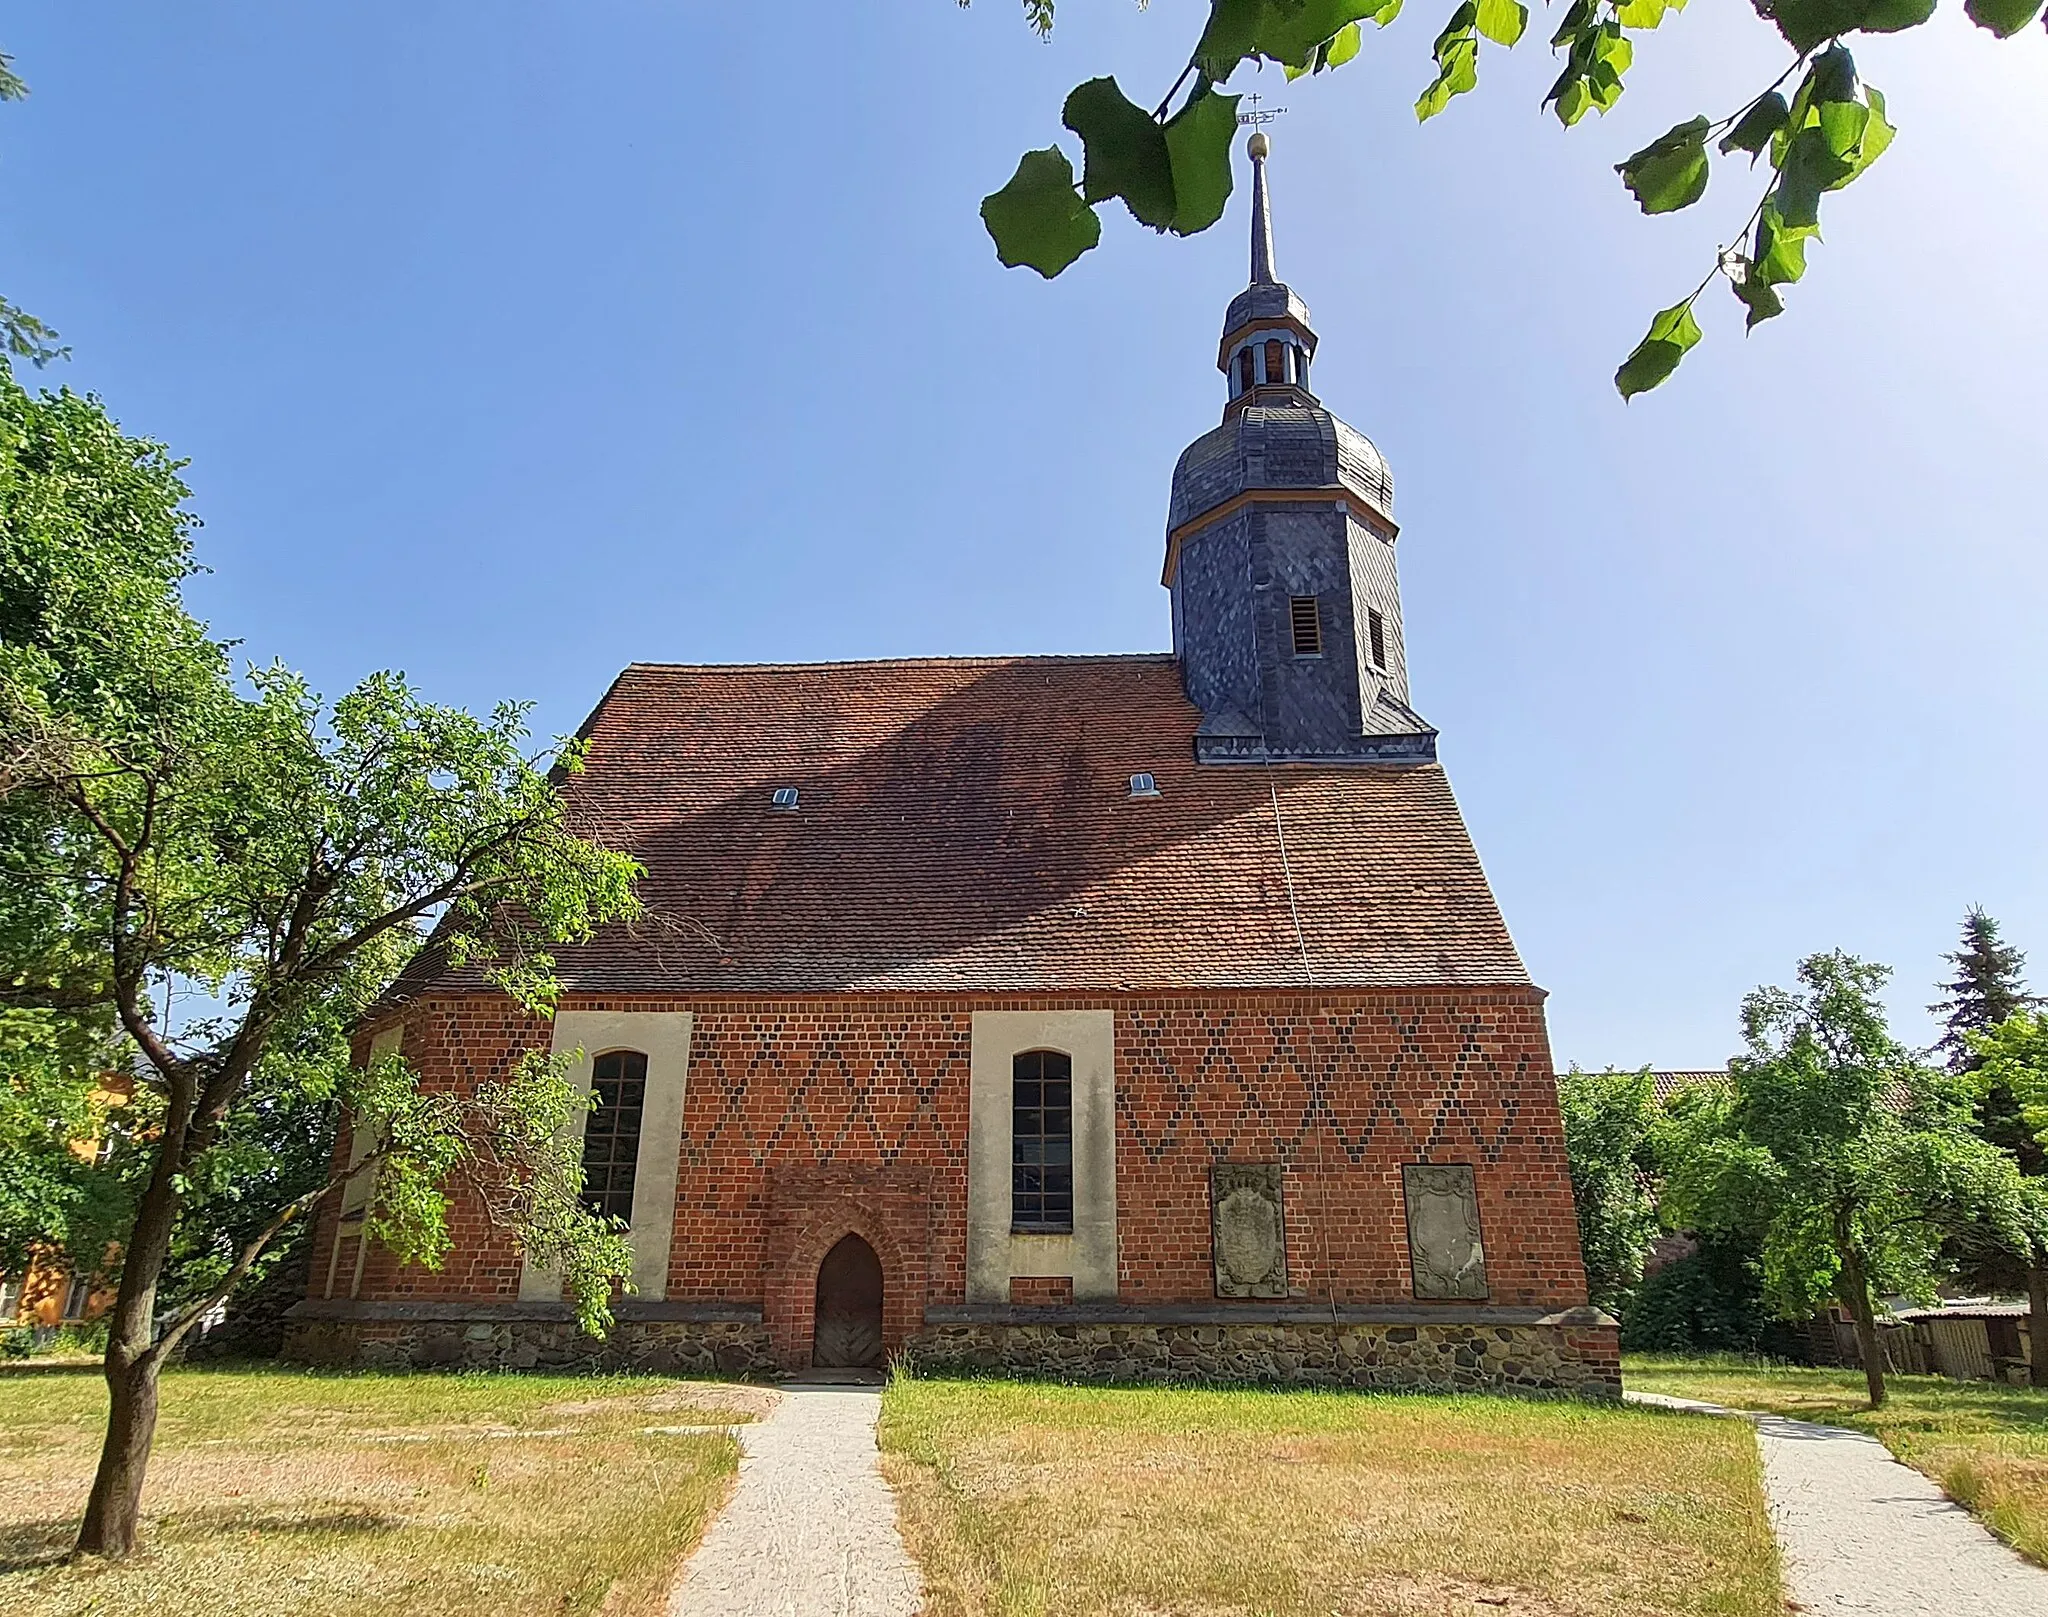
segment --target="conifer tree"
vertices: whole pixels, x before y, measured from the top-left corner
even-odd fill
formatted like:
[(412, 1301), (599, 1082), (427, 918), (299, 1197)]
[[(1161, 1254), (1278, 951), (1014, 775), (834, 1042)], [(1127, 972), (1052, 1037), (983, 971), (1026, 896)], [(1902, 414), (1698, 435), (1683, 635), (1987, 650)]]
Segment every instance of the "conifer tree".
[[(1946, 1030), (1934, 1051), (1946, 1055), (1951, 1071), (1961, 1074), (1984, 1068), (1983, 1041), (2043, 1001), (2025, 989), (2023, 951), (2000, 940), (1997, 922), (1979, 906), (1971, 906), (1963, 920), (1961, 949), (1944, 956), (1957, 970), (1944, 986), (1949, 997), (1928, 1007), (1934, 1014), (1945, 1014)], [(2048, 1319), (2048, 1266), (2035, 1246), (2016, 1249), (1986, 1226), (1960, 1229), (1952, 1246), (1963, 1283), (2003, 1292), (2025, 1287), (2033, 1320)], [(2025, 1102), (2009, 1080), (2006, 1068), (1993, 1064), (1976, 1103), (1976, 1132), (1988, 1143), (2007, 1153), (2030, 1179), (2048, 1178), (2048, 1153), (2025, 1114)], [(2029, 1380), (2033, 1386), (2048, 1388), (2048, 1330), (2030, 1330)]]
[(2022, 974), (2026, 955), (2017, 947), (2001, 941), (1997, 922), (1978, 905), (1968, 909), (1962, 927), (1962, 948), (1943, 957), (1956, 967), (1956, 976), (1942, 985), (1951, 996), (1928, 1007), (1931, 1013), (1944, 1015), (1945, 1033), (1935, 1047), (1954, 1072), (1972, 1071), (1980, 1064), (1968, 1041), (1969, 1034), (1989, 1032), (2020, 1010), (2040, 1005), (2043, 1000), (2027, 992)]

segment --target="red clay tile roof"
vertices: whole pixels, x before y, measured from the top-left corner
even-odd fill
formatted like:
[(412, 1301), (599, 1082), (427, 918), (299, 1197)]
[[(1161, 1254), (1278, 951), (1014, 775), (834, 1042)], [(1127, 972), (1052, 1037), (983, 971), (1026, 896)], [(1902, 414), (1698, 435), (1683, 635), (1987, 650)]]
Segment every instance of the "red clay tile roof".
[(1701, 1070), (1658, 1070), (1651, 1073), (1655, 1101), (1660, 1105), (1666, 1104), (1679, 1094), (1697, 1088), (1709, 1086), (1725, 1086), (1728, 1082), (1728, 1071), (1724, 1068)]
[[(1305, 984), (1274, 818), (1276, 790), (1308, 964), (1318, 985), (1527, 984), (1441, 768), (1196, 766), (1191, 742), (1198, 720), (1169, 655), (885, 661), (794, 666), (629, 666), (587, 721), (588, 767), (568, 787), (580, 817), (645, 863), (648, 920), (559, 952), (560, 974), (571, 992), (1051, 991)], [(398, 985), (404, 995), (437, 985), (426, 957)], [(1149, 771), (1163, 796), (1132, 800), (1128, 777)], [(771, 809), (774, 788), (799, 789), (795, 812)]]

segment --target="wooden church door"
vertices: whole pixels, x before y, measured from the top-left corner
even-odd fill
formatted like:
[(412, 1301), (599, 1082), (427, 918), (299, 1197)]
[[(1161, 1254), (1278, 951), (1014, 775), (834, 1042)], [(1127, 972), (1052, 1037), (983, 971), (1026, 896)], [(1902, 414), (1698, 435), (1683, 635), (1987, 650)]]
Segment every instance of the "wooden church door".
[(813, 1358), (815, 1367), (881, 1367), (884, 1361), (882, 1335), (883, 1276), (880, 1262), (872, 1247), (859, 1235), (847, 1234), (830, 1250), (819, 1270), (816, 1295)]

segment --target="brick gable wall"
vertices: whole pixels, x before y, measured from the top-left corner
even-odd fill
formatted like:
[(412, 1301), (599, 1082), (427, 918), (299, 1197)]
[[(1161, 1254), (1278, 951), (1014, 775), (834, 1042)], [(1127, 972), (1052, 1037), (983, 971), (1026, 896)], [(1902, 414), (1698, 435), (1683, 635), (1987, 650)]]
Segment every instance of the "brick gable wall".
[[(1492, 1304), (1563, 1309), (1584, 1303), (1585, 1287), (1539, 993), (1508, 987), (1136, 995), (1107, 1001), (1115, 1010), (1120, 1301), (1137, 1306), (1212, 1302), (1209, 1170), (1214, 1161), (1282, 1163), (1290, 1288), (1304, 1301), (1342, 1305), (1401, 1304), (1410, 1298), (1400, 1167), (1411, 1162), (1469, 1163), (1475, 1168)], [(577, 995), (564, 1008), (694, 1011), (669, 1301), (768, 1305), (772, 1314), (808, 1313), (785, 1254), (829, 1239), (791, 1209), (791, 1184), (813, 1199), (870, 1201), (897, 1257), (889, 1266), (891, 1347), (916, 1325), (911, 1303), (958, 1304), (965, 1295), (967, 1113), (971, 1014), (978, 1009), (1101, 1009), (1105, 998), (600, 999)], [(492, 994), (427, 999), (409, 1010), (403, 1051), (429, 1088), (463, 1087), (504, 1072), (523, 1050), (547, 1048), (548, 1025)], [(357, 1296), (366, 1302), (435, 1299), (507, 1304), (518, 1296), (519, 1257), (473, 1201), (458, 1195), (449, 1215), (454, 1249), (440, 1271), (403, 1267), (373, 1248)], [(313, 1261), (313, 1295), (323, 1296), (336, 1220), (327, 1211)], [(1014, 1304), (1057, 1303), (1061, 1287), (1017, 1281)], [(345, 1246), (334, 1295), (348, 1297), (355, 1254)]]

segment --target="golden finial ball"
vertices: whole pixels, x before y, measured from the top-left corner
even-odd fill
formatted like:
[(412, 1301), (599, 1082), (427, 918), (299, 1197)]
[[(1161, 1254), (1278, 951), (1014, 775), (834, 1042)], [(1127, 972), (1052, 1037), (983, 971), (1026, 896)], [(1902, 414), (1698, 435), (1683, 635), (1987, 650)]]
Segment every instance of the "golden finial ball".
[(1255, 130), (1250, 137), (1248, 144), (1248, 153), (1253, 160), (1264, 160), (1269, 154), (1269, 141), (1263, 130)]

